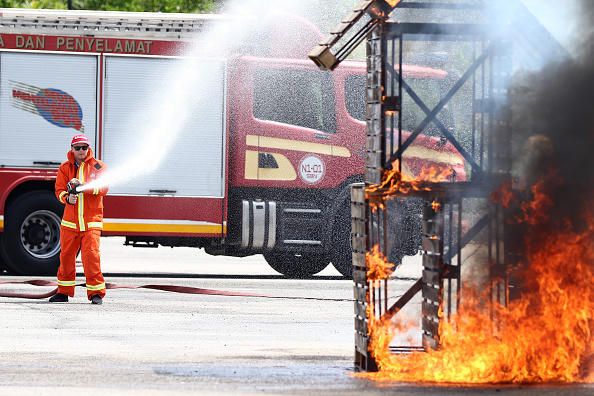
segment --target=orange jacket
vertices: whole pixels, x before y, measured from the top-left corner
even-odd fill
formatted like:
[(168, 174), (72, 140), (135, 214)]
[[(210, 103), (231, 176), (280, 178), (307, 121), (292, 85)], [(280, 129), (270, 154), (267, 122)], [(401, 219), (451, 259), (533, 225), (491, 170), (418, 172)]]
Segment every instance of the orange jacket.
[(56, 196), (60, 202), (66, 205), (62, 219), (61, 226), (67, 228), (81, 231), (85, 231), (89, 229), (103, 229), (103, 198), (107, 193), (108, 187), (104, 186), (90, 190), (86, 190), (78, 194), (78, 199), (76, 204), (72, 205), (67, 202), (68, 193), (67, 190), (67, 183), (73, 178), (80, 180), (83, 185), (99, 177), (102, 173), (106, 171), (106, 167), (103, 162), (94, 158), (90, 147), (87, 156), (77, 169), (72, 151), (67, 154), (68, 160), (60, 165), (55, 185), (55, 192)]

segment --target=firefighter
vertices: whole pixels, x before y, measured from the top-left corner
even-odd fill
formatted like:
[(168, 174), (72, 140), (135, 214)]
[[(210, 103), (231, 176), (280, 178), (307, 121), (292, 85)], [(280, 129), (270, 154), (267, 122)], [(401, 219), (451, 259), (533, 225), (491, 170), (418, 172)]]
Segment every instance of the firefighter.
[(85, 135), (75, 135), (71, 142), (71, 150), (67, 153), (68, 161), (62, 163), (59, 168), (55, 186), (55, 193), (59, 201), (66, 205), (61, 223), (60, 242), (61, 246), (60, 263), (57, 276), (58, 286), (58, 292), (50, 298), (48, 302), (68, 302), (68, 296), (73, 297), (76, 277), (75, 260), (80, 249), (86, 279), (87, 297), (94, 304), (101, 304), (105, 294), (105, 285), (100, 266), (100, 254), (99, 249), (103, 215), (103, 198), (109, 189), (106, 185), (77, 191), (76, 188), (96, 179), (106, 170), (105, 164), (101, 161), (94, 158), (88, 139)]

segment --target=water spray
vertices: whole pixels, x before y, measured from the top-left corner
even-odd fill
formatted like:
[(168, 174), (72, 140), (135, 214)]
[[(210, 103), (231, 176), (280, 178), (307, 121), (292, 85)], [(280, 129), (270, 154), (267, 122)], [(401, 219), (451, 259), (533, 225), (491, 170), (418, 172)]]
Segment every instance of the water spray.
[[(151, 97), (147, 102), (150, 112), (133, 112), (133, 116), (118, 133), (133, 136), (126, 131), (140, 130), (146, 131), (139, 140), (133, 143), (138, 146), (130, 157), (125, 153), (108, 153), (113, 158), (108, 158), (104, 155), (108, 168), (100, 177), (76, 188), (77, 193), (107, 186), (112, 187), (151, 173), (160, 167), (165, 158), (179, 138), (180, 132), (185, 128), (190, 117), (196, 101), (210, 101), (209, 95), (203, 84), (211, 77), (200, 68), (201, 62), (214, 57), (225, 58), (235, 53), (277, 57), (295, 56), (295, 47), (301, 34), (311, 35), (310, 31), (306, 32), (296, 31), (304, 26), (304, 20), (300, 19), (299, 23), (292, 23), (300, 15), (312, 20), (311, 7), (289, 1), (280, 1), (272, 8), (268, 1), (252, 0), (247, 5), (245, 1), (230, 2), (225, 11), (230, 18), (212, 27), (195, 38), (190, 48), (178, 59), (177, 64), (162, 80), (162, 84), (154, 84)], [(288, 29), (290, 34), (285, 34), (275, 42), (272, 49), (257, 40), (253, 37), (277, 37)], [(276, 29), (279, 20), (283, 20), (283, 29)], [(271, 28), (275, 30), (273, 35), (268, 34)], [(308, 54), (304, 51), (303, 58)]]

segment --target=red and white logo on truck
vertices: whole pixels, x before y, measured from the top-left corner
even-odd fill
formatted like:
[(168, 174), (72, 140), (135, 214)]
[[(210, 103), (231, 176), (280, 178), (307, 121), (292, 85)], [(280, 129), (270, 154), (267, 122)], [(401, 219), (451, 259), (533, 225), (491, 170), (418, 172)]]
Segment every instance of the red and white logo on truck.
[(11, 103), (13, 107), (39, 115), (49, 122), (57, 126), (65, 128), (73, 128), (84, 133), (84, 127), (82, 123), (83, 113), (81, 107), (74, 97), (61, 90), (53, 88), (40, 88), (30, 85), (14, 81), (10, 81), (11, 90), (12, 92)]

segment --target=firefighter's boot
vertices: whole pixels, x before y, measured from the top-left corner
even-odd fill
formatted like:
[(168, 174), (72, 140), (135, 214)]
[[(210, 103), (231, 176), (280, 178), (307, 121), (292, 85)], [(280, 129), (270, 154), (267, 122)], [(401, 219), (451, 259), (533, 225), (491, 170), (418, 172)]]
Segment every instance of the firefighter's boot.
[(102, 298), (98, 295), (92, 295), (91, 298), (91, 303), (94, 304), (101, 305), (102, 303)]
[(53, 303), (56, 302), (68, 302), (68, 295), (60, 293), (57, 293), (49, 299), (49, 302)]

